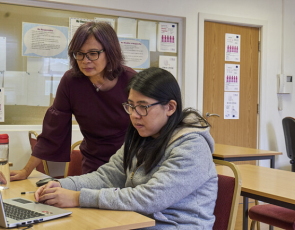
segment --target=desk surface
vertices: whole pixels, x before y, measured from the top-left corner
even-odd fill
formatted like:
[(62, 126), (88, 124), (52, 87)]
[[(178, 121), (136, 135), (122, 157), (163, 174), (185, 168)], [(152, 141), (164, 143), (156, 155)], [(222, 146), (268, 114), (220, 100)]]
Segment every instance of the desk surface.
[[(289, 203), (295, 205), (295, 173), (293, 172), (281, 170), (252, 165), (237, 165), (240, 171), (242, 179), (242, 186), (241, 191), (252, 194), (268, 198)], [(222, 175), (233, 176), (230, 170), (225, 166), (216, 166), (217, 172)]]
[(267, 156), (265, 155), (271, 156), (278, 155), (282, 155), (282, 152), (273, 151), (256, 149), (252, 148), (248, 148), (236, 146), (227, 145), (219, 144), (215, 144), (215, 150), (213, 154), (214, 157), (228, 158), (233, 157), (245, 157), (256, 156)]
[[(48, 230), (52, 229), (56, 230), (57, 229), (97, 229), (120, 230), (134, 229), (153, 226), (156, 224), (154, 220), (132, 211), (122, 211), (104, 210), (89, 208), (66, 208), (73, 212), (70, 216), (44, 222), (34, 225), (34, 230), (44, 229)], [(21, 192), (26, 191), (35, 191), (37, 188), (35, 183), (39, 180), (47, 176), (36, 171), (34, 171), (31, 175), (27, 180), (19, 181), (14, 181), (10, 183), (10, 188), (6, 190), (2, 190), (3, 199), (11, 198), (16, 197), (22, 197), (27, 199), (34, 200), (34, 193), (23, 195), (21, 195)]]

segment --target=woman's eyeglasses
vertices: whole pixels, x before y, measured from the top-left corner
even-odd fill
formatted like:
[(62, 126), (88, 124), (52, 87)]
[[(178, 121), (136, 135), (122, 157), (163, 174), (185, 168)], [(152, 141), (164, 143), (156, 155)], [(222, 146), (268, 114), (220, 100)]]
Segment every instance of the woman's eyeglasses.
[(100, 54), (106, 50), (103, 49), (99, 51), (91, 51), (86, 53), (80, 52), (81, 51), (75, 52), (74, 51), (73, 56), (76, 60), (80, 61), (84, 60), (85, 55), (86, 56), (88, 60), (93, 61), (97, 60), (98, 59)]
[(145, 105), (138, 105), (134, 106), (129, 104), (126, 102), (127, 103), (122, 103), (123, 106), (126, 112), (131, 115), (134, 109), (136, 111), (138, 115), (143, 116), (147, 116), (148, 112), (147, 114), (147, 109), (152, 106), (162, 103), (163, 102), (157, 102), (149, 105), (143, 106)]

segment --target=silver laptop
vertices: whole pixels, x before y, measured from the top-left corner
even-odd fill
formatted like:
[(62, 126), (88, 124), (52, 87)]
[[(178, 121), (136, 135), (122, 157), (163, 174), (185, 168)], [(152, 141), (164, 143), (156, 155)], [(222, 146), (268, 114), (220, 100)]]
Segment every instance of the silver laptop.
[(20, 226), (24, 226), (28, 224), (32, 224), (54, 219), (65, 216), (70, 215), (72, 212), (59, 208), (43, 204), (22, 198), (15, 198), (2, 200), (2, 196), (0, 191), (0, 226), (6, 228), (11, 228)]

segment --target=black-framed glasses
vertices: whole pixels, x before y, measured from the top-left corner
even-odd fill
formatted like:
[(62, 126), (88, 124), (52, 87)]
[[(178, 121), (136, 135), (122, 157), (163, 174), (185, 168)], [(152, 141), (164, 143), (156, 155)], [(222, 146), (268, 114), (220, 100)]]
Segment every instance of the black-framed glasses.
[(76, 60), (80, 61), (84, 60), (85, 55), (86, 56), (88, 60), (93, 61), (97, 60), (98, 59), (100, 54), (106, 50), (103, 49), (99, 51), (91, 51), (86, 53), (80, 52), (81, 51), (75, 52), (74, 51), (73, 56)]
[(134, 106), (129, 104), (126, 102), (127, 103), (122, 103), (123, 106), (126, 112), (131, 115), (134, 109), (136, 111), (138, 115), (142, 116), (146, 116), (148, 115), (147, 110), (149, 107), (159, 104), (163, 103), (161, 102), (157, 102), (149, 105), (143, 106), (145, 105), (138, 105)]

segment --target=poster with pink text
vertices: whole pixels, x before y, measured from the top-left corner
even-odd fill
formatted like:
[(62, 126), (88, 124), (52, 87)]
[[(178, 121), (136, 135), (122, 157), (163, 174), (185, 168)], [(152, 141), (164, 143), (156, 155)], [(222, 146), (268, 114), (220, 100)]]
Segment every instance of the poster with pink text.
[(239, 91), (240, 87), (240, 65), (238, 64), (225, 64), (225, 68), (224, 83), (224, 91)]
[(241, 62), (240, 61), (240, 52), (241, 46), (240, 48), (241, 35), (235, 34), (227, 34), (226, 32), (225, 37), (225, 61)]
[(169, 23), (159, 22), (158, 27), (158, 43), (157, 47), (159, 52), (166, 52), (177, 53), (177, 24), (173, 23)]

